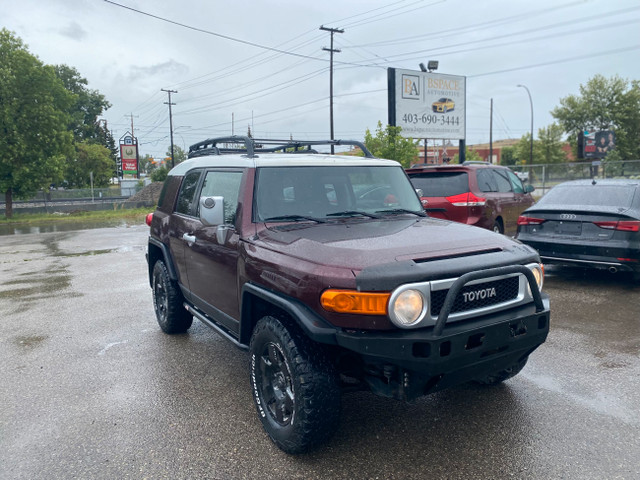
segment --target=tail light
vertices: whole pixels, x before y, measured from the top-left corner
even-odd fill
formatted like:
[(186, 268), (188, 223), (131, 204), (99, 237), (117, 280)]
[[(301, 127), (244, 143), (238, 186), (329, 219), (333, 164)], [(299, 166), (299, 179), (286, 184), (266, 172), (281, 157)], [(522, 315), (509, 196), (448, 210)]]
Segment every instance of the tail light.
[(153, 217), (153, 212), (148, 214), (147, 213), (145, 221), (148, 226), (151, 226), (151, 224)]
[(471, 192), (468, 192), (457, 195), (445, 197), (452, 205), (462, 207), (483, 206), (486, 204), (486, 198), (478, 197)]
[(616, 230), (621, 231), (636, 232), (640, 231), (640, 221), (602, 221), (600, 222), (592, 222), (597, 226), (604, 229)]
[(547, 220), (538, 218), (525, 216), (519, 216), (517, 221), (517, 225), (519, 226), (532, 225), (539, 225), (545, 222)]

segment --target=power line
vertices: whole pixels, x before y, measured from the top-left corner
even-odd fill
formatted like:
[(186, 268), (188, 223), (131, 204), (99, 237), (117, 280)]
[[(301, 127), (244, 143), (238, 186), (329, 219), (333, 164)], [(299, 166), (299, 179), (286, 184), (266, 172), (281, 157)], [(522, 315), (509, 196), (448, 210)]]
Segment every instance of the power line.
[(617, 54), (622, 52), (640, 49), (640, 44), (627, 47), (577, 56), (545, 62), (518, 67), (471, 75), (467, 75), (467, 78), (474, 78), (509, 72), (526, 69), (552, 65), (560, 63), (564, 63), (601, 56)]
[[(473, 45), (479, 42), (484, 42), (497, 39), (510, 38), (516, 35), (521, 35), (575, 24), (590, 21), (605, 16), (616, 15), (622, 13), (627, 13), (636, 10), (640, 10), (640, 7), (632, 7), (634, 8), (625, 9), (596, 16), (592, 16), (565, 22), (561, 22), (543, 27), (539, 27), (518, 32), (465, 42), (422, 50), (392, 55), (387, 58), (392, 59), (385, 62), (379, 62), (373, 65), (379, 65), (393, 61), (407, 60), (412, 59), (416, 55), (422, 56), (426, 54), (450, 55), (491, 48), (500, 47), (517, 43), (523, 43), (576, 34), (584, 33), (584, 29), (578, 29), (570, 31), (562, 31), (552, 35), (547, 35), (514, 41), (514, 40), (497, 44), (480, 46), (476, 46), (471, 48), (451, 51), (440, 51), (458, 46)], [(605, 28), (618, 27), (626, 24), (637, 23), (640, 19), (631, 19), (592, 27), (591, 30)]]
[(212, 31), (192, 26), (172, 20), (127, 6), (118, 3), (111, 0), (102, 0), (105, 2), (114, 6), (121, 8), (168, 23), (195, 31), (242, 44), (287, 55), (316, 60), (323, 61), (323, 59), (317, 57), (313, 57), (275, 48), (222, 34)]
[(515, 15), (504, 17), (483, 22), (436, 31), (413, 36), (358, 45), (351, 47), (344, 47), (348, 48), (390, 46), (406, 43), (410, 43), (420, 39), (429, 38), (449, 38), (453, 32), (458, 36), (463, 33), (471, 33), (478, 30), (484, 31), (485, 28), (492, 25), (495, 26), (516, 21), (523, 19), (529, 20), (533, 17), (548, 14), (554, 11), (574, 6), (585, 3), (581, 0), (574, 2), (550, 8), (546, 8)]

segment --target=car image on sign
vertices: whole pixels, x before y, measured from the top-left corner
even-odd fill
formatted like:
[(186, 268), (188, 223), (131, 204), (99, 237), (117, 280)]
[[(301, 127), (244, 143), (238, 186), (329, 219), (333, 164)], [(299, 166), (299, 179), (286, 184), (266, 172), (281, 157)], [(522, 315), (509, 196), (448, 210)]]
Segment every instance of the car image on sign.
[(446, 113), (454, 110), (455, 104), (453, 100), (448, 98), (443, 97), (437, 101), (432, 104), (432, 108), (433, 112), (440, 113)]

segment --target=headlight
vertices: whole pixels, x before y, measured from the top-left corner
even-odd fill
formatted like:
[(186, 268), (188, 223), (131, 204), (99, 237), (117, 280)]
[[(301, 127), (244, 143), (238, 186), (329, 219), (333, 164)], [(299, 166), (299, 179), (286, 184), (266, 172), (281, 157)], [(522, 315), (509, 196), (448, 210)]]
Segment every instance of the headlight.
[[(539, 290), (541, 291), (543, 286), (544, 280), (544, 268), (543, 264), (530, 264), (526, 266), (533, 272)], [(530, 286), (527, 281), (527, 290), (531, 296), (532, 293), (530, 287)]]
[(408, 289), (401, 292), (394, 298), (390, 309), (392, 314), (391, 316), (397, 325), (403, 327), (411, 326), (423, 318), (426, 313), (426, 306), (424, 296), (420, 291), (412, 289)]

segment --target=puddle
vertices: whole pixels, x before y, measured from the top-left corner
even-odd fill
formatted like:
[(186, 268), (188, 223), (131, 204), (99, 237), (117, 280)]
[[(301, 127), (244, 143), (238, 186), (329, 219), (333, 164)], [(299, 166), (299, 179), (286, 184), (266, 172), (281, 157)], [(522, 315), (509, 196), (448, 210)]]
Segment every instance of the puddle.
[(77, 257), (92, 256), (113, 253), (124, 253), (134, 251), (146, 251), (146, 246), (136, 245), (138, 246), (124, 246), (115, 248), (107, 249), (84, 251), (85, 252), (64, 253), (60, 252), (53, 254), (53, 256), (60, 257)]
[(28, 348), (32, 348), (37, 346), (47, 339), (49, 337), (42, 335), (34, 335), (32, 336), (19, 336), (14, 338), (14, 342), (17, 346)]
[(0, 225), (0, 236), (15, 235), (35, 234), (57, 232), (66, 232), (99, 228), (122, 227), (127, 227), (141, 225), (145, 222), (128, 219), (126, 220), (120, 219), (114, 220), (92, 221), (64, 222), (58, 223), (50, 222), (40, 225)]
[[(36, 302), (41, 300), (61, 296), (75, 297), (81, 295), (70, 290), (72, 278), (68, 270), (67, 265), (62, 263), (60, 259), (54, 259), (52, 263), (42, 270), (35, 272), (27, 272), (1, 283), (0, 287), (9, 287), (0, 289), (0, 300), (11, 300), (17, 303), (16, 309), (29, 309)], [(45, 248), (45, 252), (48, 257), (56, 257), (62, 254), (57, 243), (67, 235), (62, 235), (55, 238), (45, 236), (41, 241)]]

